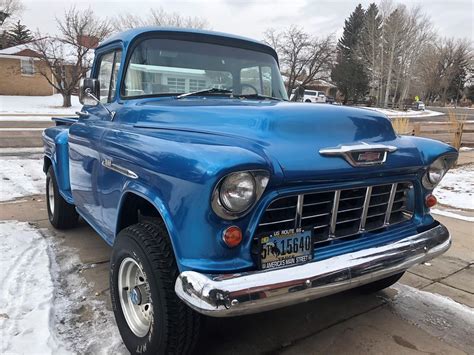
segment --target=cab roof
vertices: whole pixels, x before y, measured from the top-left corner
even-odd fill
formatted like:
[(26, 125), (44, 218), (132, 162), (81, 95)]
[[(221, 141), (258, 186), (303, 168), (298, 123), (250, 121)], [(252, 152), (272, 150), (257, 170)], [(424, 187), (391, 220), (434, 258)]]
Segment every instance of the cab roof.
[(157, 37), (182, 40), (206, 42), (223, 45), (236, 46), (244, 48), (257, 50), (269, 53), (278, 61), (277, 54), (273, 48), (259, 41), (244, 37), (220, 32), (194, 29), (167, 27), (150, 26), (148, 27), (141, 27), (132, 29), (118, 33), (107, 39), (98, 46), (96, 50), (99, 51), (103, 48), (108, 46), (116, 42), (122, 42), (125, 51), (134, 40), (140, 37)]

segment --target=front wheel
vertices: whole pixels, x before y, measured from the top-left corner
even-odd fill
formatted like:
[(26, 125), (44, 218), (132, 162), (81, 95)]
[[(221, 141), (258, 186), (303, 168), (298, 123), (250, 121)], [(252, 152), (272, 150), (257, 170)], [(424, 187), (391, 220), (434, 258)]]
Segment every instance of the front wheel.
[(115, 242), (112, 253), (110, 275), (111, 298), (116, 321), (124, 343), (128, 350), (133, 354), (184, 354), (191, 353), (198, 339), (200, 323), (200, 316), (184, 304), (176, 295), (174, 289), (175, 282), (178, 276), (178, 270), (168, 234), (161, 220), (152, 219), (146, 222), (136, 224), (126, 228), (119, 233)]
[(77, 225), (78, 215), (74, 205), (70, 204), (60, 195), (57, 180), (52, 166), (50, 166), (47, 172), (46, 179), (46, 201), (49, 221), (56, 229), (66, 229), (75, 227)]

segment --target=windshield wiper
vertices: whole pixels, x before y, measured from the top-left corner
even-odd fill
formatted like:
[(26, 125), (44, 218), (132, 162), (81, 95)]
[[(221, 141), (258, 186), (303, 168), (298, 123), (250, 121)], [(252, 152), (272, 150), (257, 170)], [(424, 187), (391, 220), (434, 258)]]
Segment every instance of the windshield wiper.
[(180, 99), (189, 96), (204, 94), (215, 94), (213, 93), (230, 94), (231, 98), (232, 96), (232, 90), (216, 88), (208, 88), (206, 89), (200, 90), (198, 91), (181, 94), (176, 97), (178, 99)]
[(253, 94), (242, 94), (238, 95), (239, 98), (243, 98), (250, 99), (254, 98), (257, 99), (266, 99), (273, 100), (282, 101), (284, 100), (276, 97), (275, 97), (263, 95), (255, 93)]

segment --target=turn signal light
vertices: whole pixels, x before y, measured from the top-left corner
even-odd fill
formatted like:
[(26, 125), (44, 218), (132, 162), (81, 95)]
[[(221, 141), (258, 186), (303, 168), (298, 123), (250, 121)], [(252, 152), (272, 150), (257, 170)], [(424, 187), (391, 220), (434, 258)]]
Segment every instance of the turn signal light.
[(236, 226), (231, 226), (226, 229), (223, 234), (223, 240), (227, 246), (232, 248), (237, 246), (241, 243), (242, 239), (242, 232), (240, 228)]
[(437, 200), (435, 196), (431, 194), (428, 194), (425, 199), (425, 203), (428, 208), (430, 208), (436, 205), (437, 204)]

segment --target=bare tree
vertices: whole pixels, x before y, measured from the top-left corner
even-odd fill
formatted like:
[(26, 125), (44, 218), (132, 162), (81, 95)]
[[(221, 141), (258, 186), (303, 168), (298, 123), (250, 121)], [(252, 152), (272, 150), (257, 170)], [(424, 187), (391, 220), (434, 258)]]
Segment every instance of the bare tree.
[(84, 77), (91, 66), (93, 58), (93, 47), (108, 36), (111, 32), (111, 24), (106, 20), (96, 18), (91, 8), (82, 11), (72, 7), (70, 10), (66, 11), (63, 19), (56, 18), (59, 32), (59, 36), (46, 36), (39, 34), (37, 36), (38, 40), (33, 43), (33, 48), (39, 55), (39, 57), (45, 65), (40, 66), (40, 73), (63, 97), (63, 107), (71, 107), (71, 96), (77, 87), (80, 79)]
[(209, 28), (209, 24), (207, 20), (199, 17), (187, 16), (183, 16), (177, 13), (168, 13), (162, 8), (157, 8), (155, 9), (150, 9), (150, 14), (146, 17), (142, 17), (131, 14), (122, 14), (115, 18), (113, 22), (114, 29), (117, 31), (121, 31), (132, 28), (147, 26), (179, 27), (184, 28), (189, 28), (202, 29)]
[(6, 23), (7, 19), (11, 19), (12, 18), (23, 11), (24, 7), (20, 0), (0, 0), (0, 26), (2, 26)]
[(330, 70), (334, 60), (335, 48), (332, 36), (320, 38), (314, 37), (308, 34), (296, 26), (292, 26), (280, 33), (273, 29), (268, 29), (264, 35), (264, 41), (275, 49), (279, 56), (282, 74), (286, 77), (286, 86), (289, 93), (299, 84), (305, 86), (313, 84), (319, 80), (329, 80), (330, 76)]

